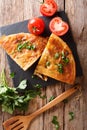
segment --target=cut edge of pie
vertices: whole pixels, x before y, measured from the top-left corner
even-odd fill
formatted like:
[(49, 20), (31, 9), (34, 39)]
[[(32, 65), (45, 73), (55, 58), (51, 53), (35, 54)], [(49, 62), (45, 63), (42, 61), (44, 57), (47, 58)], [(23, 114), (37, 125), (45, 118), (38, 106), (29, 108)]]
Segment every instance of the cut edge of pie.
[(36, 36), (32, 34), (28, 33), (23, 33), (22, 31), (22, 33), (7, 35), (9, 36), (2, 36), (0, 39), (0, 44), (1, 46), (12, 59), (14, 61), (25, 71), (32, 65), (36, 62), (41, 55), (47, 43), (48, 39), (49, 38), (44, 37), (46, 38), (40, 36)]
[(39, 61), (34, 72), (34, 74), (38, 76), (44, 80), (47, 81), (47, 77), (50, 77), (59, 81), (61, 81), (65, 83), (72, 84), (74, 84), (76, 75), (76, 67), (74, 58), (72, 52), (66, 43), (67, 42), (65, 42), (60, 38), (54, 34), (52, 33), (45, 48)]

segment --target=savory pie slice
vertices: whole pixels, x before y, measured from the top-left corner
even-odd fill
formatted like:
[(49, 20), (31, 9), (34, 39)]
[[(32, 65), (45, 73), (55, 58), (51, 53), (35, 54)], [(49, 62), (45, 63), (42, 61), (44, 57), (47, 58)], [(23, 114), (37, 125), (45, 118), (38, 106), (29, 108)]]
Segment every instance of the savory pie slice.
[(19, 34), (14, 34), (2, 37), (0, 40), (0, 43), (2, 47), (13, 60), (24, 70), (27, 70), (41, 55), (47, 43), (48, 39), (49, 38), (45, 38), (40, 36), (36, 36), (32, 34), (26, 33), (17, 33)]
[(51, 34), (51, 35), (45, 48), (40, 59), (36, 68), (34, 74), (40, 76), (38, 77), (44, 78), (45, 76), (45, 81), (46, 79), (45, 75), (46, 76), (47, 76), (55, 79), (66, 83), (73, 84), (75, 80), (76, 71), (74, 58), (70, 49), (66, 43), (60, 38), (54, 34)]

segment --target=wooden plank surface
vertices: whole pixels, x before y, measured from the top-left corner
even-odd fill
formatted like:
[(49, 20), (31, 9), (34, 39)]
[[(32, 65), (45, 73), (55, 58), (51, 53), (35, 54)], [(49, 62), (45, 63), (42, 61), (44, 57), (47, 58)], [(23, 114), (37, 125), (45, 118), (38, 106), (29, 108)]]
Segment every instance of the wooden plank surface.
[[(87, 119), (87, 111), (86, 113), (87, 107), (87, 67), (86, 69), (87, 63), (87, 57), (86, 59), (87, 52), (87, 39), (86, 34), (87, 36), (87, 22), (86, 18), (87, 16), (87, 0), (80, 0), (78, 3), (78, 0), (66, 0), (65, 5), (65, 11), (66, 11), (69, 18), (70, 23), (72, 30), (73, 35), (77, 45), (78, 54), (80, 58), (81, 64), (83, 71), (84, 76), (82, 80), (80, 80), (82, 85), (82, 92), (78, 92), (78, 94), (72, 96), (74, 97), (70, 99), (68, 103), (67, 105), (66, 103), (65, 110), (65, 130), (86, 130), (87, 128), (87, 123), (86, 125)], [(70, 111), (73, 111), (75, 115), (75, 119), (71, 122), (68, 120), (67, 116)], [(76, 98), (76, 95), (80, 97), (78, 98)], [(67, 90), (67, 85), (66, 88)]]
[[(78, 93), (74, 95), (69, 98), (67, 103), (65, 105), (63, 102), (57, 105), (48, 111), (36, 118), (32, 123), (29, 129), (30, 130), (35, 130), (33, 129), (40, 130), (56, 130), (51, 122), (53, 116), (55, 115), (59, 118), (58, 119), (60, 125), (60, 129), (58, 130), (87, 130), (87, 111), (86, 113), (87, 107), (87, 75), (87, 57), (86, 59), (87, 51), (87, 41), (86, 43), (87, 37), (87, 19), (86, 21), (87, 15), (87, 0), (77, 0), (54, 0), (58, 3), (59, 7), (59, 10), (65, 10), (66, 11), (69, 18), (70, 23), (73, 35), (75, 40), (77, 44), (77, 48), (81, 63), (83, 69), (84, 77), (84, 81), (82, 81), (82, 92), (78, 92)], [(43, 0), (38, 1), (32, 0), (0, 0), (0, 26), (2, 26), (10, 24), (27, 19), (31, 18), (35, 16), (39, 16), (40, 15), (39, 8), (40, 5)], [(66, 85), (62, 83), (59, 83), (54, 86), (49, 86), (45, 89), (42, 90), (43, 94), (46, 94), (47, 98), (44, 100), (37, 98), (32, 101), (28, 111), (25, 114), (31, 113), (44, 105), (49, 101), (50, 96), (54, 95), (56, 96), (58, 95), (70, 87), (69, 85)], [(8, 64), (5, 53), (0, 47), (0, 72), (3, 67), (6, 68), (6, 74), (10, 85), (12, 86), (12, 82), (8, 75), (10, 73)], [(11, 115), (6, 113), (2, 113), (0, 110), (0, 130), (3, 130), (2, 123), (2, 122), (10, 117), (11, 117)], [(72, 111), (73, 111), (75, 115), (75, 116), (74, 120), (70, 121), (69, 120), (69, 112)], [(16, 114), (18, 113), (14, 113), (14, 115)], [(79, 98), (75, 97), (78, 96)]]

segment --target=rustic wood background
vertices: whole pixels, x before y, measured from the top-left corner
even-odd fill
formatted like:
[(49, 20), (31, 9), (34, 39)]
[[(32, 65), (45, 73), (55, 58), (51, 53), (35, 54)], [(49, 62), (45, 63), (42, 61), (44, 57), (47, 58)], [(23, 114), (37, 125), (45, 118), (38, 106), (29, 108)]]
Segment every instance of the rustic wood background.
[[(51, 122), (53, 116), (55, 115), (59, 118), (58, 119), (60, 125), (60, 129), (58, 130), (87, 130), (87, 0), (54, 0), (58, 3), (59, 7), (59, 10), (65, 10), (69, 18), (70, 23), (73, 35), (77, 45), (77, 48), (81, 63), (83, 71), (84, 77), (81, 84), (82, 84), (82, 91), (75, 94), (69, 98), (68, 99), (68, 103), (64, 104), (63, 102), (57, 105), (43, 114), (36, 118), (32, 123), (29, 129), (30, 130), (35, 130), (33, 129), (40, 130), (56, 130)], [(41, 15), (39, 11), (40, 2), (43, 2), (43, 0), (0, 0), (0, 26), (2, 26), (10, 24), (17, 22), (37, 16)], [(50, 96), (55, 95), (57, 96), (70, 87), (69, 85), (65, 85), (65, 84), (60, 83), (53, 86), (48, 86), (46, 89), (42, 90), (47, 96), (48, 97), (44, 100), (37, 98), (31, 102), (31, 106), (30, 104), (29, 109), (25, 114), (30, 113), (31, 113), (41, 107), (47, 103), (50, 97)], [(9, 77), (9, 73), (10, 73), (8, 64), (5, 53), (0, 47), (0, 73), (3, 67), (7, 68), (6, 69), (6, 74), (10, 85), (12, 86), (12, 82), (10, 78)], [(7, 119), (11, 117), (11, 115), (0, 111), (0, 130), (3, 130), (2, 122)], [(71, 111), (73, 111), (75, 115), (75, 116), (74, 120), (70, 121), (69, 120), (69, 114), (67, 114)], [(14, 113), (14, 115), (16, 114), (18, 113)]]

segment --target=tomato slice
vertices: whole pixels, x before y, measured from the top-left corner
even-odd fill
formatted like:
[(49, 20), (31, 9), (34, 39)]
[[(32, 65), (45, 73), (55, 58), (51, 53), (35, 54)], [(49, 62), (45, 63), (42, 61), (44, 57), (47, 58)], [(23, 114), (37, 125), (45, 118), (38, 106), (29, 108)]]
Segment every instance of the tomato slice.
[(64, 35), (68, 30), (69, 28), (68, 24), (61, 19), (60, 17), (57, 17), (53, 18), (50, 22), (49, 27), (51, 31), (52, 32), (57, 35), (60, 36)]
[(43, 20), (40, 18), (37, 17), (30, 19), (28, 23), (28, 28), (29, 32), (33, 34), (38, 35), (42, 34), (45, 28), (45, 24)]
[(56, 2), (53, 0), (45, 0), (45, 1), (40, 7), (40, 11), (42, 15), (46, 16), (50, 16), (54, 15), (57, 10), (58, 7), (57, 6)]

